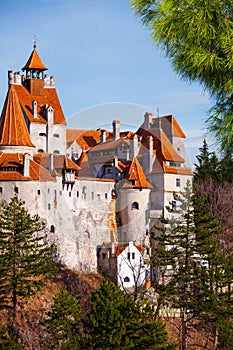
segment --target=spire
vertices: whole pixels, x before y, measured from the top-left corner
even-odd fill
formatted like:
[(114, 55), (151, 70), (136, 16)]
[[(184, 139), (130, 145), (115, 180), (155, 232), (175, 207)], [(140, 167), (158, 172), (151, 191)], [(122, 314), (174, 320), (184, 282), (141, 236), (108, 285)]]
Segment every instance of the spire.
[(0, 145), (9, 146), (22, 146), (35, 147), (31, 141), (30, 137), (24, 117), (13, 83), (9, 88), (8, 92), (3, 109), (0, 121)]
[(43, 63), (40, 58), (38, 53), (36, 49), (36, 38), (34, 35), (33, 44), (33, 50), (27, 62), (23, 68), (22, 67), (23, 72), (24, 70), (29, 71), (40, 71), (38, 72), (44, 71), (48, 69)]

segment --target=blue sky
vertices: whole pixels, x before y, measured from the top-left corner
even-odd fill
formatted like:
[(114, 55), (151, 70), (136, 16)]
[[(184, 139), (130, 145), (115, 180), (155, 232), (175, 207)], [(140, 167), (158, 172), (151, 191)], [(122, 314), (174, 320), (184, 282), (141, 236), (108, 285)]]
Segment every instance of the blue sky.
[(0, 105), (2, 106), (7, 90), (7, 70), (19, 71), (26, 62), (33, 48), (33, 36), (37, 36), (37, 49), (43, 62), (49, 69), (47, 73), (56, 76), (56, 86), (64, 112), (68, 122), (68, 126), (82, 129), (106, 126), (110, 128), (112, 119), (120, 119), (123, 129), (134, 129), (142, 122), (144, 113), (149, 110), (155, 115), (173, 114), (186, 134), (187, 157), (193, 161), (194, 155), (202, 144), (202, 140), (205, 135), (205, 121), (211, 102), (200, 86), (181, 81), (172, 70), (168, 61), (150, 40), (150, 32), (140, 24), (140, 20), (135, 17), (128, 0), (1, 0), (0, 25), (1, 33), (0, 37), (1, 57), (0, 82)]

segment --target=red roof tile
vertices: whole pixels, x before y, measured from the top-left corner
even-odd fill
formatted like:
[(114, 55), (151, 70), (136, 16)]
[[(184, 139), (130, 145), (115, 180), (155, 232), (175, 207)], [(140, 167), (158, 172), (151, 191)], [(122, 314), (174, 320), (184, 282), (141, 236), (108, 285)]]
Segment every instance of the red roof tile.
[[(120, 255), (129, 245), (128, 243), (123, 245), (118, 244), (120, 245), (115, 245), (114, 248), (114, 252), (116, 257)], [(142, 247), (137, 245), (134, 245), (138, 250), (141, 254), (142, 250)]]
[(36, 49), (34, 49), (31, 54), (27, 62), (23, 68), (21, 69), (24, 70), (29, 70), (33, 69), (35, 70), (39, 70), (43, 71), (48, 69), (42, 62), (40, 58), (38, 53), (37, 53)]
[[(43, 114), (42, 107), (48, 105), (46, 106), (51, 106), (54, 110), (54, 124), (59, 124), (66, 125), (66, 122), (64, 114), (60, 104), (60, 102), (55, 88), (44, 88), (44, 95), (42, 96), (34, 95), (30, 94), (28, 90), (24, 86), (20, 85), (13, 85), (16, 92), (21, 106), (30, 122), (35, 122), (42, 123), (46, 124), (47, 122)], [(33, 100), (37, 102), (38, 110), (38, 117), (34, 118), (32, 111), (32, 104)]]
[[(31, 159), (30, 162), (29, 177), (25, 177), (22, 172), (23, 162), (24, 155), (21, 153), (4, 153), (0, 154), (0, 180), (3, 181), (55, 181), (55, 179), (51, 176), (49, 172), (37, 163), (35, 162)], [(18, 169), (18, 171), (2, 171), (2, 168), (9, 168), (9, 167)]]
[(34, 160), (34, 161), (44, 167), (45, 169), (49, 169), (50, 167), (50, 157), (53, 156), (53, 168), (56, 169), (72, 169), (77, 171), (81, 168), (79, 166), (72, 161), (66, 156), (65, 155), (55, 154), (51, 155), (47, 153), (39, 153), (33, 156)]
[(131, 188), (152, 188), (152, 186), (147, 180), (143, 170), (140, 165), (137, 159), (133, 157), (133, 160), (130, 160), (126, 162), (126, 172), (124, 178), (126, 180), (122, 186), (124, 188), (128, 187)]
[(19, 146), (24, 146), (35, 147), (31, 141), (30, 137), (24, 117), (17, 94), (16, 85), (10, 85), (6, 99), (4, 105), (2, 112), (0, 123), (0, 145)]

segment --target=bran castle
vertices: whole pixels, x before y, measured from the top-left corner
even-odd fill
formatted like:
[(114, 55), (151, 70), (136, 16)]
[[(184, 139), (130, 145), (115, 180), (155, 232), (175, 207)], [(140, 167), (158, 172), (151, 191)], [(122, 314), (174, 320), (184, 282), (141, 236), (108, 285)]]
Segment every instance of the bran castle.
[(46, 230), (50, 239), (56, 243), (60, 260), (69, 267), (85, 272), (96, 272), (99, 255), (102, 247), (111, 247), (113, 253), (116, 247), (127, 245), (130, 241), (141, 247), (148, 241), (148, 234), (156, 219), (166, 214), (166, 207), (173, 199), (173, 193), (184, 190), (187, 180), (192, 180), (193, 173), (186, 167), (184, 157), (184, 134), (173, 115), (154, 118), (150, 112), (146, 112), (142, 123), (136, 132), (126, 131), (120, 132), (120, 120), (113, 120), (111, 132), (103, 129), (93, 130), (80, 130), (68, 129), (55, 87), (55, 78), (44, 73), (48, 68), (42, 63), (35, 46), (21, 73), (9, 71), (8, 76), (9, 87), (0, 119), (0, 199), (8, 200), (15, 195), (24, 200), (31, 214), (39, 214), (46, 224)]

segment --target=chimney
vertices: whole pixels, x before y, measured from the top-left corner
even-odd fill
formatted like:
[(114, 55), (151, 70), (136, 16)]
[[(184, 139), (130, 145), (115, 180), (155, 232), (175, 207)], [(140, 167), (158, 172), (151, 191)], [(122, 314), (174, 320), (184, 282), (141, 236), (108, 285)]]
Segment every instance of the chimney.
[(129, 155), (130, 159), (131, 159), (137, 156), (138, 152), (138, 138), (136, 134), (135, 134), (133, 138), (131, 139), (130, 140), (130, 153)]
[(23, 176), (28, 177), (30, 177), (30, 162), (31, 156), (27, 153), (25, 153), (23, 159)]
[(113, 139), (116, 140), (120, 138), (120, 121), (118, 120), (113, 120), (112, 124), (113, 128)]
[(118, 168), (118, 158), (116, 155), (114, 158), (114, 167), (117, 168)]
[(50, 171), (53, 170), (54, 166), (54, 158), (53, 154), (49, 154), (49, 169)]
[(152, 121), (153, 114), (150, 112), (146, 112), (144, 116), (144, 129), (150, 129)]
[(37, 112), (37, 103), (34, 99), (34, 101), (32, 101), (32, 113), (34, 118), (37, 118), (38, 117)]
[(154, 157), (153, 154), (153, 137), (151, 136), (149, 136), (147, 140), (147, 143), (148, 147), (145, 147), (145, 149), (143, 155), (143, 169), (145, 173), (145, 175), (149, 175), (152, 169)]
[(101, 143), (105, 143), (106, 141), (106, 130), (105, 129), (101, 129), (101, 134), (100, 141)]

